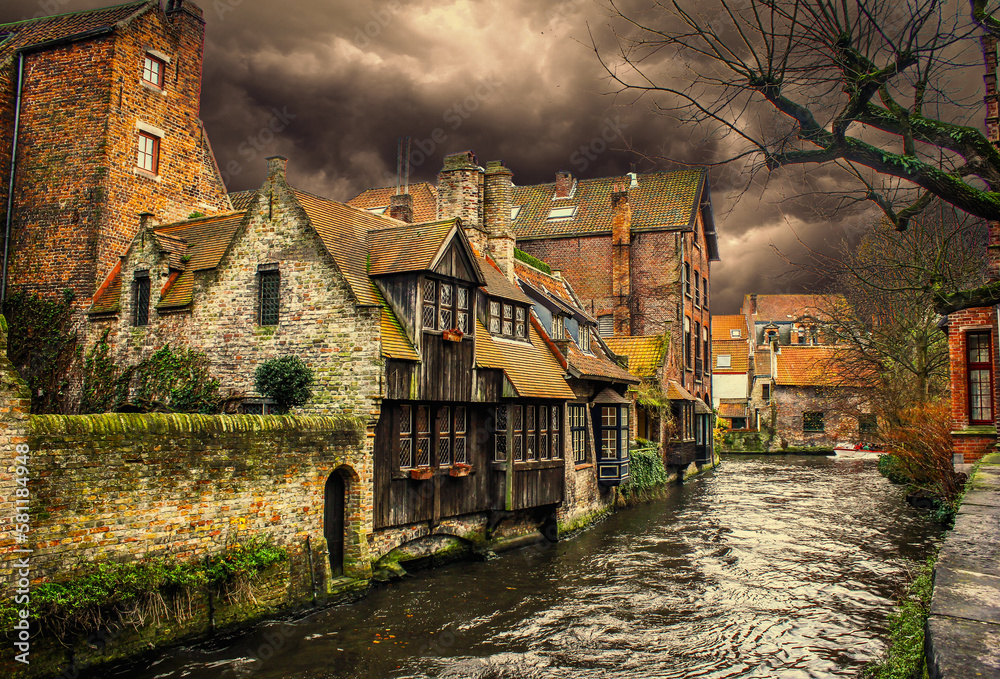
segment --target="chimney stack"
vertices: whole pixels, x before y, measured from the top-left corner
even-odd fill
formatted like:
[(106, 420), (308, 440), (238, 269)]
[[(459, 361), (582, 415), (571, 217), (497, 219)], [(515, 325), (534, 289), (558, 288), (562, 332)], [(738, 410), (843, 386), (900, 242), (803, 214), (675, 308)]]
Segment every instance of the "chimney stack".
[(560, 171), (556, 173), (555, 192), (555, 198), (567, 198), (571, 195), (575, 182), (572, 174), (566, 171)]
[(750, 306), (751, 304), (750, 313), (755, 316), (758, 312), (757, 301), (758, 297), (757, 293), (750, 293)]
[(445, 156), (442, 169), (439, 173), (437, 184), (437, 219), (460, 218), (466, 235), (474, 248), (480, 254), (484, 254), (487, 243), (486, 233), (482, 226), (483, 170), (478, 164), (476, 157), (470, 150)]
[(411, 194), (399, 194), (390, 196), (390, 203), (388, 211), (390, 217), (408, 223), (413, 223), (413, 200)]
[(266, 158), (268, 170), (268, 179), (272, 179), (278, 177), (286, 179), (287, 158), (279, 155)]
[(488, 161), (485, 172), (483, 200), (484, 224), (488, 238), (488, 247), (490, 254), (509, 280), (515, 281), (515, 238), (511, 220), (511, 210), (513, 187), (512, 180), (513, 174), (504, 164), (502, 160)]
[(140, 213), (139, 217), (140, 219), (139, 232), (143, 231), (147, 229), (153, 229), (156, 225), (155, 214), (149, 211), (145, 211)]
[(614, 184), (611, 195), (612, 211), (612, 293), (615, 300), (613, 312), (614, 335), (632, 335), (631, 316), (629, 308), (629, 300), (631, 289), (630, 253), (631, 243), (631, 211), (627, 184)]

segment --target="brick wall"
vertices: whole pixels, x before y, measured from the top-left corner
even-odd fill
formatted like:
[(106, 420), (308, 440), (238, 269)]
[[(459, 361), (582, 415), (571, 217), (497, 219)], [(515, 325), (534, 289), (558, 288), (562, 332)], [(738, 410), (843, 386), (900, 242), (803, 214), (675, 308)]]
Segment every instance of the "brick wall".
[[(827, 389), (808, 386), (775, 386), (772, 394), (777, 420), (775, 428), (776, 433), (771, 448), (778, 449), (783, 439), (790, 447), (805, 447), (832, 448), (840, 441), (856, 441), (859, 435), (858, 418), (850, 413), (862, 407), (861, 398), (842, 389)], [(824, 431), (820, 433), (803, 432), (803, 412), (824, 412)], [(761, 418), (770, 417), (770, 410), (761, 410)]]
[(992, 356), (994, 368), (994, 383), (993, 387), (994, 411), (996, 415), (997, 380), (995, 372), (998, 353), (997, 348), (998, 334), (996, 324), (996, 309), (992, 307), (977, 307), (963, 310), (950, 314), (948, 320), (949, 364), (951, 380), (951, 411), (954, 452), (962, 454), (965, 462), (975, 462), (996, 443), (996, 425), (970, 427), (969, 418), (968, 374), (966, 366), (967, 354), (967, 332), (990, 330), (992, 341)]
[[(164, 220), (178, 220), (197, 210), (206, 214), (231, 209), (212, 159), (206, 157), (204, 136), (199, 117), (203, 22), (185, 10), (168, 16), (156, 7), (109, 36), (33, 53), (27, 57), (15, 193), (15, 226), (10, 277), (19, 284), (50, 295), (72, 287), (82, 307), (127, 246), (138, 227), (135, 215), (148, 209)], [(139, 122), (162, 130), (159, 176), (151, 178), (136, 171)], [(140, 83), (144, 55), (150, 48), (169, 57), (162, 92)], [(0, 80), (4, 88), (3, 139), (7, 140), (17, 63), (7, 65)], [(7, 163), (0, 170), (6, 185)]]
[(562, 271), (583, 303), (584, 309), (595, 317), (613, 313), (614, 303), (611, 278), (612, 264), (612, 248), (610, 234), (604, 235), (573, 238), (518, 241), (519, 248), (549, 264), (553, 270)]

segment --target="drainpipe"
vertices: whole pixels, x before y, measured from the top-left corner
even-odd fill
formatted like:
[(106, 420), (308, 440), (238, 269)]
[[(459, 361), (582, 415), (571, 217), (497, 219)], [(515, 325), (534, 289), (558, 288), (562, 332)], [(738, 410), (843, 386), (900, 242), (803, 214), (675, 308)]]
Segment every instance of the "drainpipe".
[(18, 58), (18, 75), (16, 95), (15, 112), (8, 193), (7, 197), (2, 272), (2, 281), (0, 281), (0, 305), (6, 300), (10, 237), (12, 226), (12, 218), (13, 196), (15, 181), (15, 169), (18, 145), (20, 112), (23, 90), (24, 54), (19, 51)]

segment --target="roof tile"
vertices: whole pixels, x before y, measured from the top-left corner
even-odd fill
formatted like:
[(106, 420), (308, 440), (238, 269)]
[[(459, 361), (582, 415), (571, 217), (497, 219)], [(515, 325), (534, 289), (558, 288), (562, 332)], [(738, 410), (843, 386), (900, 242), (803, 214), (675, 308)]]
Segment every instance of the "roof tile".
[[(437, 191), (433, 184), (425, 182), (409, 184), (409, 192), (413, 200), (413, 216), (414, 222), (429, 222), (437, 219)], [(398, 192), (395, 186), (390, 187), (372, 188), (367, 190), (347, 201), (348, 205), (367, 210), (374, 208), (387, 208), (390, 202), (390, 198)]]
[(538, 398), (565, 399), (574, 398), (575, 394), (566, 382), (561, 364), (544, 343), (533, 324), (529, 324), (529, 334), (530, 344), (521, 342), (494, 340), (481, 322), (477, 320), (475, 341), (476, 363), (478, 367), (498, 369), (502, 370), (518, 394), (524, 398)]
[(629, 357), (629, 372), (638, 377), (647, 379), (656, 377), (659, 369), (662, 365), (666, 354), (666, 337), (661, 335), (652, 336), (622, 336), (606, 338), (605, 342), (616, 355)]

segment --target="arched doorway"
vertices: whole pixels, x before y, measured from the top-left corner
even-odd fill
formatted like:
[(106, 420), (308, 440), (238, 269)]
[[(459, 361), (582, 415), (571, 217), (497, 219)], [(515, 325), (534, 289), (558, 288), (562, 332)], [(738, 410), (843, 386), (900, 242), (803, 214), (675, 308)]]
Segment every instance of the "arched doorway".
[(324, 518), (324, 536), (327, 542), (332, 575), (335, 577), (343, 575), (346, 491), (344, 479), (338, 471), (333, 471), (326, 482), (325, 491)]

